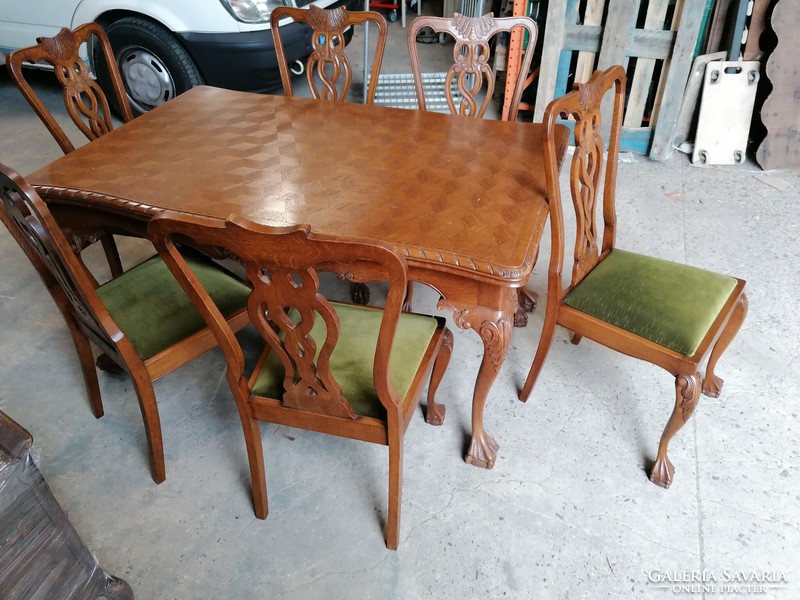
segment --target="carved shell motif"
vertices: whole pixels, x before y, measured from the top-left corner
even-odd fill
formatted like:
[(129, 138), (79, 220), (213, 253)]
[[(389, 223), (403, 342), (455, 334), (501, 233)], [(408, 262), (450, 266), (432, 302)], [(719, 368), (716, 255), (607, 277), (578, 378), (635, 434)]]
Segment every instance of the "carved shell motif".
[[(307, 63), (307, 80), (315, 98), (334, 101), (344, 100), (351, 77), (351, 65), (345, 54), (345, 46), (343, 32), (347, 19), (347, 12), (344, 6), (329, 10), (324, 10), (312, 5), (308, 12), (308, 23), (313, 27), (312, 40), (312, 52), (309, 56)], [(344, 89), (336, 90), (341, 79)]]
[(493, 12), (477, 17), (469, 17), (455, 12), (453, 19), (453, 25), (458, 37), (464, 40), (485, 40), (493, 28), (494, 24)]
[[(453, 26), (451, 31), (456, 41), (453, 53), (454, 63), (447, 73), (445, 89), (451, 112), (464, 116), (481, 117), (488, 99), (479, 107), (478, 99), (482, 89), (486, 84), (485, 98), (490, 99), (494, 89), (494, 75), (488, 63), (490, 55), (489, 37), (494, 25), (494, 18), (492, 13), (477, 17), (469, 17), (456, 13), (453, 18)], [(456, 107), (452, 83), (456, 80), (458, 92), (461, 97), (457, 107)]]
[(315, 5), (311, 5), (308, 10), (308, 24), (316, 31), (341, 31), (347, 19), (347, 10), (342, 6), (331, 9), (322, 9)]

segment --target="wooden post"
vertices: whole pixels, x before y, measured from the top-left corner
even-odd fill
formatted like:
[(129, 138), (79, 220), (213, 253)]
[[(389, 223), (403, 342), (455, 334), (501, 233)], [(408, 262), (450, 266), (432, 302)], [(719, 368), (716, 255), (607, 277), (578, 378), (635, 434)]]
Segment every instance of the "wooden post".
[(533, 121), (541, 122), (547, 104), (554, 98), (555, 90), (555, 68), (550, 69), (557, 64), (563, 47), (566, 10), (566, 1), (550, 1), (548, 5), (547, 17), (541, 61), (542, 66), (538, 86)]
[[(510, 35), (509, 46), (507, 57), (506, 77), (503, 106), (501, 118), (505, 121), (509, 118), (510, 107), (514, 94), (516, 85), (519, 75), (523, 54), (524, 30), (520, 27), (513, 29)], [(527, 2), (524, 0), (514, 0), (512, 16), (524, 16)], [(529, 40), (529, 44), (535, 44), (535, 40)]]

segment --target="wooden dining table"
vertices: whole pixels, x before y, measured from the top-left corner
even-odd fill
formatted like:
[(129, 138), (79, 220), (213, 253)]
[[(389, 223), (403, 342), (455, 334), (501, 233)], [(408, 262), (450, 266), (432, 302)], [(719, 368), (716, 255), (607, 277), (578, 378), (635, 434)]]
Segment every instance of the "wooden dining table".
[[(235, 214), (268, 225), (310, 224), (316, 232), (381, 240), (395, 246), (407, 259), (410, 279), (433, 287), (440, 296), (437, 308), (450, 311), (457, 327), (474, 330), (483, 341), (484, 355), (478, 371), (472, 401), (472, 437), (465, 461), (478, 467), (493, 468), (499, 446), (483, 427), (485, 402), (508, 350), (519, 288), (525, 286), (535, 263), (548, 212), (543, 161), (543, 125), (536, 123), (503, 122), (384, 107), (256, 94), (199, 86), (40, 169), (28, 177), (72, 239), (91, 240), (101, 227), (119, 234), (145, 236), (148, 219), (165, 210), (223, 218)], [(558, 146), (561, 159), (568, 144), (568, 130), (562, 126)]]

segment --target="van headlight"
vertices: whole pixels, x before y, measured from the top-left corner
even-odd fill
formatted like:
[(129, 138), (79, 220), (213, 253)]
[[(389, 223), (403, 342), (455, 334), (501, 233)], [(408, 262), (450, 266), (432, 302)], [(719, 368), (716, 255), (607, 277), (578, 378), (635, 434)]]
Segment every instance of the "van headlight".
[(291, 2), (286, 2), (282, 0), (219, 0), (225, 8), (236, 20), (247, 23), (262, 23), (269, 22), (271, 12), (275, 7), (287, 4), (291, 5)]

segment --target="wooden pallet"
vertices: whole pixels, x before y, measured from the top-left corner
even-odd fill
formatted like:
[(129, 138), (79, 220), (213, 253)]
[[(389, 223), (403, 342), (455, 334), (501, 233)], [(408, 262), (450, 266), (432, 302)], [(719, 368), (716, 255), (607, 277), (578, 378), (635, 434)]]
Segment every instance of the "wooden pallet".
[(644, 5), (644, 25), (639, 29), (636, 23), (641, 7), (641, 0), (587, 0), (583, 4), (578, 0), (549, 2), (533, 121), (541, 121), (545, 107), (550, 101), (567, 93), (574, 82), (586, 81), (596, 68), (604, 69), (616, 64), (623, 65), (628, 73), (629, 94), (624, 121), (621, 150), (650, 155), (651, 159), (664, 160), (671, 152), (675, 128), (701, 25), (707, 15), (711, 0), (651, 0)]

